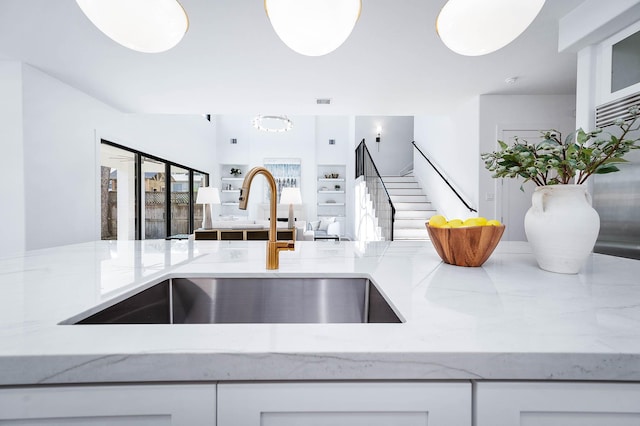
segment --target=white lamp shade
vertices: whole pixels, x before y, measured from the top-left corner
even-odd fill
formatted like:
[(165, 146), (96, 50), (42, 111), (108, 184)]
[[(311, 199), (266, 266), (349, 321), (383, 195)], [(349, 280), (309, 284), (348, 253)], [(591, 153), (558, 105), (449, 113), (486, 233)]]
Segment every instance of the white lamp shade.
[(288, 187), (290, 188), (283, 188), (281, 193), (280, 204), (302, 204), (301, 192), (299, 188), (294, 188)]
[(155, 53), (166, 51), (179, 43), (188, 29), (188, 18), (183, 8), (177, 0), (75, 0), (83, 12), (96, 27), (113, 40), (126, 47), (140, 52)]
[(264, 3), (266, 12), (277, 35), (288, 47), (300, 54), (310, 56), (320, 56), (330, 53), (344, 43), (351, 33), (359, 17), (361, 9), (361, 0), (265, 0)]
[(212, 187), (200, 187), (198, 190), (196, 200), (196, 204), (221, 204), (218, 188)]
[(536, 17), (544, 5), (545, 0), (449, 0), (442, 9), (437, 19), (436, 26), (438, 34), (445, 45), (454, 52), (467, 56), (477, 56), (494, 52), (510, 43), (526, 30)]

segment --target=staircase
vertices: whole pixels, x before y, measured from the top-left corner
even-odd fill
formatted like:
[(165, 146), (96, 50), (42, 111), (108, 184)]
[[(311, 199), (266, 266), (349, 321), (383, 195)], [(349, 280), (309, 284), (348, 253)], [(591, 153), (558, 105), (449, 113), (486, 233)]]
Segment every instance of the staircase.
[(383, 176), (382, 179), (389, 194), (396, 211), (395, 216), (393, 236), (394, 240), (428, 240), (429, 238), (425, 224), (432, 215), (436, 214), (430, 203), (415, 179), (411, 174), (404, 176)]

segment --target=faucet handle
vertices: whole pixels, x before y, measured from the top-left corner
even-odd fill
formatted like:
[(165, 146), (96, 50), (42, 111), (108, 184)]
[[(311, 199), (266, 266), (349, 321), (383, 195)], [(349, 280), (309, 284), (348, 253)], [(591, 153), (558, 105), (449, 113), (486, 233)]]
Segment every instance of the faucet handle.
[(241, 187), (240, 190), (240, 194), (238, 199), (239, 203), (239, 204), (238, 208), (242, 210), (246, 210), (248, 201), (249, 194), (249, 190), (245, 187)]
[(291, 240), (287, 241), (277, 241), (276, 244), (276, 249), (279, 251), (284, 250), (291, 251), (295, 251), (295, 241)]

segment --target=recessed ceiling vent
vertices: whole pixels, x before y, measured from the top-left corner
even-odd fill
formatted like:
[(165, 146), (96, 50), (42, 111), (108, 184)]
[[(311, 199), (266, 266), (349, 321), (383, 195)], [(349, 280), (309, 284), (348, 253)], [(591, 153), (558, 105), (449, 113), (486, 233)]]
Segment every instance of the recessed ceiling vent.
[(331, 99), (327, 98), (319, 98), (315, 100), (318, 105), (328, 105), (331, 103)]

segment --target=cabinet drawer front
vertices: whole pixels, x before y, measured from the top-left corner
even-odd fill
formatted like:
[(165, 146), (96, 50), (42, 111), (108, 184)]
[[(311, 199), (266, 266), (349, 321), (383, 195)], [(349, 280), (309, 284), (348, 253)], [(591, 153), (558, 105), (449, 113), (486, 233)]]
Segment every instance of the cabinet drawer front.
[(509, 426), (513, 425), (530, 426), (602, 426), (636, 426), (640, 424), (640, 384), (626, 383), (531, 382), (490, 382), (486, 383), (478, 383), (476, 403), (477, 411), (477, 426)]
[(418, 382), (404, 383), (389, 382), (363, 383), (270, 383), (248, 384), (218, 384), (218, 426), (273, 426), (381, 426), (385, 425), (404, 426), (418, 426), (471, 425), (471, 383), (422, 383)]
[(57, 386), (38, 388), (14, 388), (0, 389), (0, 424), (4, 425), (73, 426), (185, 426), (204, 425), (215, 426), (216, 406), (216, 385), (106, 385), (104, 386)]

